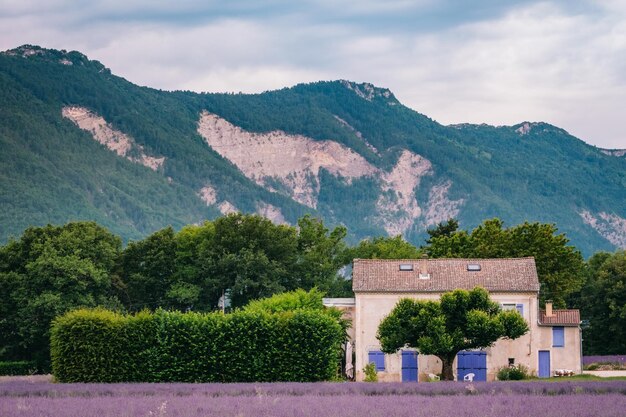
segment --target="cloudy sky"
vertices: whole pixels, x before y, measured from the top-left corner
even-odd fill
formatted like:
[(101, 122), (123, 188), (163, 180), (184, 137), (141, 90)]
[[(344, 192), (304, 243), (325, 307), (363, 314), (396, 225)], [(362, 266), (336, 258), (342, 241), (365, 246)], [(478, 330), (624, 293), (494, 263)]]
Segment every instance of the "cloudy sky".
[(256, 92), (320, 80), (348, 79), (390, 88), (402, 103), (444, 124), (465, 122), (501, 125), (529, 121), (546, 121), (563, 128), (587, 142), (606, 148), (626, 148), (626, 0), (515, 1), (503, 0), (315, 0), (174, 0), (0, 0), (0, 49), (5, 50), (27, 43), (58, 49), (79, 50), (134, 83), (157, 88), (220, 92)]

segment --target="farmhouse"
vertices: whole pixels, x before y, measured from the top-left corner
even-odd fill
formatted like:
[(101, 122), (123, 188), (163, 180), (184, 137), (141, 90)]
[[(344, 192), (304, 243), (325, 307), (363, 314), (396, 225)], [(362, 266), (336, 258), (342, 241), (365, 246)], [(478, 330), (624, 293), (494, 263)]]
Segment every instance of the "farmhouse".
[(352, 336), (355, 349), (355, 368), (357, 381), (364, 379), (363, 368), (368, 362), (375, 362), (379, 381), (423, 381), (441, 372), (441, 361), (433, 355), (422, 355), (410, 348), (404, 349), (395, 354), (382, 354), (376, 335), (379, 323), (394, 307), (400, 298), (410, 298), (437, 301), (444, 292), (460, 289), (470, 290), (479, 285), (489, 291), (492, 300), (499, 303), (505, 309), (515, 309), (527, 321), (530, 331), (516, 340), (499, 339), (494, 346), (481, 351), (463, 351), (458, 354), (454, 366), (457, 379), (494, 380), (498, 369), (505, 366), (523, 364), (540, 377), (554, 376), (564, 370), (570, 370), (576, 373), (581, 373), (581, 347), (580, 318), (578, 310), (555, 310), (549, 302), (544, 310), (540, 310), (538, 300), (540, 288), (534, 258), (517, 258), (512, 259), (437, 259), (377, 260), (355, 259), (353, 263), (353, 288), (355, 295), (353, 303), (345, 299), (335, 302), (331, 299), (327, 300), (328, 305), (337, 305), (351, 312), (353, 320)]

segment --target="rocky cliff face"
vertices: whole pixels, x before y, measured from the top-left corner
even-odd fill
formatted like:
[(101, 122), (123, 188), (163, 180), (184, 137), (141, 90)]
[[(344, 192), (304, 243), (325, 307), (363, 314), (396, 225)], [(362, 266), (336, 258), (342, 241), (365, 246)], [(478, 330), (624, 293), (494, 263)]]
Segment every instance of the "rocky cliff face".
[[(456, 216), (462, 228), (471, 229), (487, 218), (499, 217), (509, 226), (525, 221), (553, 222), (587, 256), (598, 250), (614, 250), (616, 246), (626, 246), (625, 150), (600, 150), (568, 134), (565, 130), (542, 122), (523, 122), (512, 126), (466, 125), (445, 126), (401, 104), (389, 89), (344, 80), (310, 83), (258, 94), (228, 94), (161, 91), (135, 85), (111, 73), (104, 65), (76, 51), (55, 50), (28, 45), (0, 53), (0, 150), (0, 178), (0, 194), (5, 198), (0, 208), (0, 241), (20, 234), (28, 225), (65, 222), (81, 216), (100, 221), (127, 239), (136, 239), (168, 224), (178, 227), (235, 211), (261, 214), (277, 221), (294, 223), (307, 212), (322, 219), (329, 225), (346, 225), (350, 241), (383, 234), (402, 234), (414, 244), (422, 244), (426, 227)], [(94, 147), (89, 141), (94, 140), (103, 146)], [(126, 161), (112, 161), (112, 154)], [(73, 204), (67, 204), (69, 191)]]
[[(379, 224), (391, 235), (403, 234), (418, 222), (424, 227), (457, 215), (464, 200), (450, 201), (446, 193), (452, 184), (449, 180), (441, 185), (434, 186), (429, 192), (430, 197), (427, 207), (423, 208), (418, 205), (415, 191), (419, 187), (421, 178), (434, 173), (430, 161), (407, 150), (403, 150), (392, 170), (387, 172), (377, 168), (351, 149), (331, 140), (317, 141), (302, 135), (291, 135), (281, 131), (265, 133), (250, 133), (215, 115), (205, 111), (200, 114), (197, 130), (211, 148), (238, 167), (245, 176), (271, 191), (288, 195), (296, 201), (312, 208), (316, 208), (320, 189), (320, 169), (325, 170), (348, 184), (355, 178), (370, 177), (379, 180), (380, 196), (376, 205)], [(257, 211), (279, 221), (285, 221), (275, 207), (262, 203)], [(210, 192), (204, 192), (211, 202), (216, 202)], [(361, 92), (365, 100), (372, 98)]]
[(592, 227), (602, 236), (607, 240), (616, 246), (622, 248), (626, 248), (626, 219), (623, 218), (613, 213), (600, 212), (594, 215), (589, 210), (584, 210), (579, 213), (584, 222)]
[(131, 161), (145, 166), (155, 171), (163, 166), (166, 158), (151, 156), (146, 153), (143, 146), (136, 144), (134, 139), (120, 131), (115, 129), (100, 116), (83, 107), (71, 106), (67, 106), (62, 109), (62, 115), (76, 124), (79, 128), (88, 132), (92, 135), (93, 139), (105, 146), (118, 155), (126, 158)]
[(349, 182), (351, 179), (374, 174), (377, 170), (357, 153), (333, 141), (315, 141), (300, 135), (291, 135), (278, 131), (267, 133), (249, 133), (215, 115), (203, 111), (198, 122), (198, 132), (214, 150), (237, 166), (247, 177), (269, 190), (287, 194), (297, 202), (313, 208), (317, 207), (317, 196), (319, 192), (319, 177), (320, 169), (325, 169), (332, 174)]

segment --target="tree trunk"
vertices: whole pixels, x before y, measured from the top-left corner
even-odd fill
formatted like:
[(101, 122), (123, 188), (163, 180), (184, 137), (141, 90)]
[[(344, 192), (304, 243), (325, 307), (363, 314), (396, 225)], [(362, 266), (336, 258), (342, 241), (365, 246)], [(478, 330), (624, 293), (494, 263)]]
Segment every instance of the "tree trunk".
[(439, 357), (442, 361), (442, 380), (450, 381), (454, 381), (453, 364), (455, 356), (451, 356), (453, 357)]

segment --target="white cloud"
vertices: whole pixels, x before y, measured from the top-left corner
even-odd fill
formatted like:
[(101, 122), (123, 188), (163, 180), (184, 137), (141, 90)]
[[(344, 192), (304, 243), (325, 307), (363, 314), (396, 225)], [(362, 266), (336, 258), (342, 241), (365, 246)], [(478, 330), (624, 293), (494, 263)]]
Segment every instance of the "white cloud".
[(276, 0), (263, 5), (250, 1), (225, 2), (184, 0), (176, 3), (128, 0), (81, 2), (53, 0), (44, 3), (27, 0), (19, 2), (0, 2), (0, 48), (7, 49), (27, 42), (60, 49), (77, 49), (135, 83), (165, 89), (257, 92), (320, 79), (348, 79), (371, 82), (391, 89), (403, 103), (443, 123), (469, 122), (499, 124), (511, 124), (527, 120), (552, 122), (589, 142), (608, 147), (626, 147), (626, 135), (621, 134), (622, 110), (626, 101), (626, 8), (623, 1), (613, 0), (572, 10), (567, 2), (521, 3), (517, 6), (484, 0), (483, 9), (497, 6), (498, 12), (470, 15), (463, 2), (408, 1), (399, 0), (392, 3), (356, 0), (287, 2)]
[[(500, 124), (511, 124), (527, 120), (548, 121), (575, 133), (584, 133), (583, 139), (606, 146), (626, 147), (626, 136), (620, 136), (619, 131), (610, 131), (610, 126), (618, 125), (626, 98), (626, 74), (622, 71), (626, 58), (620, 26), (623, 21), (609, 17), (599, 20), (584, 16), (569, 16), (548, 5), (537, 5), (527, 8), (516, 10), (497, 20), (475, 23), (452, 29), (444, 33), (416, 37), (407, 65), (419, 68), (415, 72), (408, 70), (398, 72), (397, 84), (409, 87), (397, 92), (397, 96), (406, 103), (444, 123), (466, 122)], [(603, 117), (594, 121), (591, 114), (601, 112)], [(599, 110), (590, 113), (590, 105)]]

